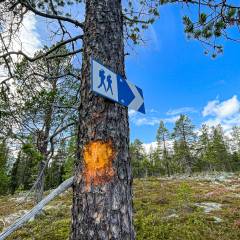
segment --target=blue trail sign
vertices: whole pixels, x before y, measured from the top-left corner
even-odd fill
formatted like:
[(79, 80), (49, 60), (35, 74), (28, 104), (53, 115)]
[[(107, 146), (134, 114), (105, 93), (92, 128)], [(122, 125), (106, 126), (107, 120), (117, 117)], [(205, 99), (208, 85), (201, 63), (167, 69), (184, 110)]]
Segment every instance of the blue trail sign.
[(115, 73), (92, 58), (91, 63), (91, 83), (92, 91), (99, 95), (100, 95), (114, 101), (127, 107), (145, 114), (145, 110), (143, 94), (142, 90), (133, 84), (126, 80), (120, 75)]

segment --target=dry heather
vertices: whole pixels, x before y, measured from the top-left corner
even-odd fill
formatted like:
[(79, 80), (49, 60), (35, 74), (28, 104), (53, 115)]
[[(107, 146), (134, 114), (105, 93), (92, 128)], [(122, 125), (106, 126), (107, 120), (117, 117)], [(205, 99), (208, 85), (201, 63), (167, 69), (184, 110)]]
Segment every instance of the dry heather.
[[(219, 177), (194, 177), (156, 178), (138, 179), (134, 181), (134, 221), (137, 234), (137, 239), (152, 240), (236, 240), (240, 239), (240, 177), (237, 175), (222, 175)], [(72, 195), (71, 190), (60, 196), (44, 209), (44, 212), (34, 220), (30, 222), (21, 229), (15, 232), (9, 239), (22, 239), (26, 240), (30, 239), (43, 240), (64, 240), (68, 239), (70, 228), (71, 201)], [(8, 196), (0, 198), (0, 230), (10, 224), (26, 210), (32, 208), (32, 203), (31, 199), (27, 202), (22, 200), (17, 194), (16, 196)]]

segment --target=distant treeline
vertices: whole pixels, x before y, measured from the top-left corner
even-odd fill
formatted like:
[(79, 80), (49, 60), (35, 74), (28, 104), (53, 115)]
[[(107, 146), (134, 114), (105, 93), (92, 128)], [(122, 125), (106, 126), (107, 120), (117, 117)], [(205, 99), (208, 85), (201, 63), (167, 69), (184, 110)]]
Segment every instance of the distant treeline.
[[(18, 152), (16, 159), (13, 160), (10, 153), (10, 149), (6, 141), (0, 142), (0, 195), (7, 194), (11, 193), (12, 194), (18, 191), (26, 191), (31, 190), (34, 184), (36, 183), (39, 169), (39, 162), (43, 159), (40, 153), (35, 149), (35, 145), (30, 137), (29, 143), (22, 145)], [(46, 167), (45, 172), (45, 190), (55, 188), (59, 185), (66, 179), (73, 175), (73, 171), (75, 151), (75, 138), (72, 138), (71, 140), (61, 143), (55, 154), (52, 157), (49, 163)]]
[(145, 151), (142, 142), (137, 139), (130, 145), (130, 149), (133, 172), (134, 177), (154, 176), (165, 175), (171, 176), (170, 175), (178, 173), (183, 173), (191, 175), (193, 172), (212, 171), (240, 171), (240, 127), (238, 126), (233, 127), (230, 131), (224, 132), (221, 125), (210, 127), (206, 125), (202, 125), (201, 129), (196, 129), (192, 123), (189, 117), (182, 114), (176, 122), (172, 132), (167, 129), (163, 121), (161, 121), (156, 134), (157, 147), (150, 149), (148, 155)]
[[(137, 139), (130, 145), (130, 152), (133, 172), (133, 176), (139, 178), (149, 176), (168, 176), (178, 173), (183, 173), (191, 175), (193, 172), (212, 171), (240, 171), (240, 126), (233, 127), (232, 130), (224, 133), (221, 125), (210, 127), (203, 125), (200, 130), (195, 128), (188, 116), (182, 114), (176, 122), (172, 132), (168, 130), (162, 120), (156, 134), (157, 148), (151, 148), (148, 153), (144, 150), (143, 143)], [(0, 142), (0, 194), (13, 193), (17, 191), (26, 191), (32, 188), (37, 179), (39, 163), (42, 159), (41, 155), (36, 149), (36, 144), (33, 137), (29, 136), (29, 142), (19, 146), (17, 156), (11, 157), (17, 153), (12, 154), (7, 140)], [(55, 152), (46, 168), (45, 181), (45, 190), (57, 187), (63, 181), (73, 175), (75, 152), (75, 137), (62, 142)]]

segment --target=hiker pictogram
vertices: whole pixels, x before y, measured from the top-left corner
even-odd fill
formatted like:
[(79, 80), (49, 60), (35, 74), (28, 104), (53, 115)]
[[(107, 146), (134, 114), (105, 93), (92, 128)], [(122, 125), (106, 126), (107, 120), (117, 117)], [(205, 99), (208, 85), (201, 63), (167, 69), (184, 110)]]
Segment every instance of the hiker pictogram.
[(107, 78), (107, 82), (108, 84), (107, 89), (107, 93), (110, 88), (112, 94), (113, 96), (112, 83), (111, 75), (108, 75)]
[(101, 69), (99, 72), (100, 82), (99, 86), (97, 87), (100, 88), (103, 86), (105, 90), (105, 92), (107, 92), (105, 84), (105, 71)]
[[(104, 89), (106, 93), (110, 90), (113, 96), (112, 83), (111, 75), (108, 75), (106, 79), (105, 72), (102, 68), (99, 72), (100, 81), (100, 85), (99, 83), (98, 88), (104, 87)], [(107, 89), (105, 83), (105, 82), (105, 78), (107, 82)]]

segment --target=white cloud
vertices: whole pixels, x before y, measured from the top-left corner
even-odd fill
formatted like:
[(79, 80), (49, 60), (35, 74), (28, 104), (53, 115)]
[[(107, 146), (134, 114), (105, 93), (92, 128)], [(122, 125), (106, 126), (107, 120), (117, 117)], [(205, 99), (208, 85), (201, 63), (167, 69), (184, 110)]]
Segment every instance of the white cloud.
[(150, 152), (150, 150), (155, 150), (157, 147), (157, 142), (153, 142), (149, 143), (143, 143), (143, 146), (145, 153), (149, 154)]
[(128, 114), (130, 118), (136, 115), (138, 113), (134, 110), (130, 109), (128, 110)]
[(224, 131), (227, 132), (231, 130), (233, 126), (239, 125), (240, 123), (240, 101), (239, 101), (237, 96), (235, 94), (233, 97), (227, 100), (220, 102), (219, 100), (215, 100), (208, 102), (208, 103), (204, 108), (201, 114), (205, 117), (211, 116), (211, 118), (210, 118), (203, 123), (211, 127), (220, 124), (222, 125)]
[[(29, 13), (24, 16), (24, 17), (21, 25), (18, 31), (12, 37), (12, 39), (9, 39), (8, 32), (8, 26), (9, 22), (8, 21), (3, 28), (6, 31), (2, 33), (2, 35), (5, 43), (8, 47), (9, 52), (10, 51), (17, 51), (21, 50), (27, 54), (28, 55), (32, 57), (36, 51), (40, 49), (41, 45), (40, 37), (37, 31), (37, 20), (34, 14), (30, 13)], [(0, 67), (0, 81), (2, 78), (2, 80), (7, 77), (7, 72), (5, 68)], [(12, 58), (14, 62), (18, 62), (21, 58), (22, 57), (18, 58), (15, 54)], [(10, 22), (11, 17), (9, 15), (9, 20)]]
[(178, 115), (179, 116), (174, 116), (169, 118), (161, 119), (166, 123), (174, 123), (178, 120), (180, 116)]
[[(154, 142), (147, 143), (143, 143), (143, 147), (146, 154), (148, 154), (152, 151), (156, 150), (158, 145), (156, 141), (152, 141)], [(166, 142), (166, 146), (168, 150), (172, 151), (173, 149), (173, 144), (174, 144), (173, 140), (169, 140)]]
[(160, 120), (160, 119), (153, 117), (137, 117), (139, 118), (135, 118), (133, 121), (134, 124), (138, 126), (147, 125), (153, 126), (159, 124)]
[(37, 31), (37, 20), (35, 16), (32, 14), (30, 13), (26, 15), (23, 20), (22, 26), (20, 29), (19, 36), (19, 40), (22, 42), (19, 42), (17, 38), (15, 40), (14, 47), (19, 49), (22, 48), (22, 50), (31, 56), (33, 56), (36, 51), (40, 49), (41, 45), (40, 37)]
[(158, 113), (158, 111), (152, 108), (152, 109), (149, 110), (150, 113)]
[(204, 117), (209, 116), (215, 116), (218, 118), (223, 119), (227, 117), (231, 117), (233, 115), (237, 113), (239, 113), (240, 105), (240, 103), (236, 95), (233, 96), (233, 97), (225, 101), (221, 102), (219, 100), (215, 100), (208, 102), (208, 103), (204, 108), (202, 113)]
[(192, 107), (181, 107), (183, 108), (173, 109), (167, 110), (169, 111), (165, 114), (168, 115), (178, 115), (184, 113), (192, 113), (197, 111)]
[(159, 125), (160, 121), (162, 121), (165, 123), (175, 123), (179, 118), (179, 116), (180, 115), (167, 118), (162, 118), (153, 116), (153, 115), (155, 112), (156, 111), (152, 112), (150, 111), (148, 115), (147, 113), (144, 117), (143, 115), (131, 110), (129, 110), (129, 113), (130, 121), (137, 126), (152, 126)]

